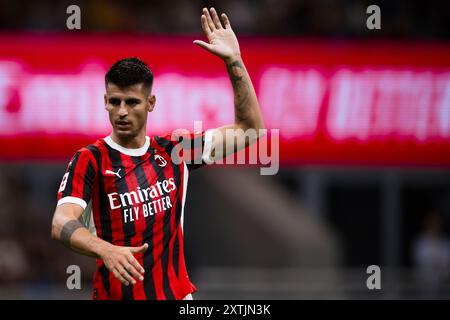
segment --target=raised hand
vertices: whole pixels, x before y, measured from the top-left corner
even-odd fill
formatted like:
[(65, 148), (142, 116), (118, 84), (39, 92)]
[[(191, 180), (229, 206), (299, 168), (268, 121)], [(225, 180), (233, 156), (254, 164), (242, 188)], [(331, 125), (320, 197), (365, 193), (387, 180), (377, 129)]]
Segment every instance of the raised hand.
[(222, 13), (221, 17), (223, 22), (223, 25), (215, 9), (214, 8), (208, 9), (204, 8), (201, 17), (201, 22), (202, 28), (208, 40), (208, 43), (200, 40), (196, 40), (192, 43), (196, 44), (210, 52), (226, 61), (240, 56), (240, 50), (238, 41), (231, 27), (230, 22), (226, 14)]

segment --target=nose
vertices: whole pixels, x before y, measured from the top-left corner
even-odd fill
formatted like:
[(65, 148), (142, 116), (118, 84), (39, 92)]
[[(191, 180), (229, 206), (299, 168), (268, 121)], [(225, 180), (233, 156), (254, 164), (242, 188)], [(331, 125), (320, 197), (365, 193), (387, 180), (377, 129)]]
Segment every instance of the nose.
[(120, 108), (119, 106), (118, 114), (120, 117), (124, 117), (128, 115), (128, 111), (126, 106), (125, 101), (121, 101)]

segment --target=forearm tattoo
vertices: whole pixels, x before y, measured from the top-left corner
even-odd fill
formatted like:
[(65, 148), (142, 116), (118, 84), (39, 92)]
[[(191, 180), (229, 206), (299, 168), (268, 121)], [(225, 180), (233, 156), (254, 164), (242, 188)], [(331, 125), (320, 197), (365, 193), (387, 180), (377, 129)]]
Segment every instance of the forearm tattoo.
[(237, 121), (246, 121), (249, 117), (249, 109), (250, 111), (249, 101), (250, 87), (248, 81), (244, 76), (246, 71), (241, 61), (237, 60), (227, 65), (227, 69), (232, 85), (234, 92), (235, 113), (235, 117)]
[(69, 247), (70, 247), (70, 240), (73, 234), (77, 229), (86, 227), (78, 220), (69, 220), (63, 227), (61, 231), (60, 238), (61, 242), (65, 245)]

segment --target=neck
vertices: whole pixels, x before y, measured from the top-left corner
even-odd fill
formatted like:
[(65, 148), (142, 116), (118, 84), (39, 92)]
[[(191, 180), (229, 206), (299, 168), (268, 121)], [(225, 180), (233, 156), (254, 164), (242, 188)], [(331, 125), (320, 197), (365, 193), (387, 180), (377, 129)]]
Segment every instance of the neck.
[(144, 146), (144, 145), (146, 141), (146, 137), (145, 130), (142, 130), (137, 136), (131, 137), (121, 137), (117, 135), (114, 131), (110, 134), (111, 139), (122, 147), (132, 149), (136, 149)]

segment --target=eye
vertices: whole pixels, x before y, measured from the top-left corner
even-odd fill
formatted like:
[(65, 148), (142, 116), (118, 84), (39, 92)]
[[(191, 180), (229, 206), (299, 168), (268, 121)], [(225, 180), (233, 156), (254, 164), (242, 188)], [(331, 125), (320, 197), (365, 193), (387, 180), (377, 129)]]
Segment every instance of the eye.
[(120, 99), (114, 98), (110, 98), (109, 101), (110, 104), (114, 106), (120, 105)]
[(127, 105), (131, 106), (135, 106), (140, 103), (140, 101), (136, 99), (131, 99), (127, 100)]

